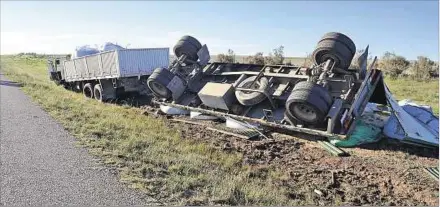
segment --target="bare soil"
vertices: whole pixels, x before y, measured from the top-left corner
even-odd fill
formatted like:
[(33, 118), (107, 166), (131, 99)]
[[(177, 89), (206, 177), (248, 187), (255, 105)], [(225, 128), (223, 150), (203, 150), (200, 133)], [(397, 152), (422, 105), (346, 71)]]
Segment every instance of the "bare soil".
[[(317, 205), (420, 205), (439, 206), (439, 184), (421, 168), (425, 167), (435, 167), (439, 166), (438, 157), (438, 149), (428, 149), (402, 144), (385, 139), (377, 143), (353, 148), (343, 148), (351, 156), (341, 157), (333, 156), (325, 150), (316, 142), (317, 138), (313, 136), (298, 134), (292, 136), (273, 132), (267, 135), (272, 139), (256, 140), (248, 140), (207, 130), (205, 126), (194, 125), (176, 122), (170, 120), (167, 124), (179, 131), (183, 139), (190, 139), (204, 142), (226, 152), (239, 152), (243, 154), (243, 164), (249, 165), (253, 170), (253, 176), (267, 177), (269, 169), (277, 169), (285, 174), (274, 181), (277, 186), (287, 189), (289, 198), (296, 200), (302, 200)], [(148, 113), (152, 115), (154, 111), (150, 108)], [(190, 119), (185, 116), (178, 119)], [(171, 116), (162, 116), (169, 119)]]

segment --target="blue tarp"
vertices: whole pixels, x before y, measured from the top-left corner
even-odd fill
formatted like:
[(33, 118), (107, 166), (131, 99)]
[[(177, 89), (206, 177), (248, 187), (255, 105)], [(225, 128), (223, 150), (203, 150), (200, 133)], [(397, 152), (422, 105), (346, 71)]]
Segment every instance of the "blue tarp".
[(106, 43), (105, 43), (103, 51), (107, 51), (118, 50), (125, 49), (125, 48), (119, 45), (108, 42)]
[(76, 58), (77, 58), (90, 55), (96, 54), (100, 52), (98, 49), (90, 47), (89, 45), (87, 45), (79, 47), (76, 51)]

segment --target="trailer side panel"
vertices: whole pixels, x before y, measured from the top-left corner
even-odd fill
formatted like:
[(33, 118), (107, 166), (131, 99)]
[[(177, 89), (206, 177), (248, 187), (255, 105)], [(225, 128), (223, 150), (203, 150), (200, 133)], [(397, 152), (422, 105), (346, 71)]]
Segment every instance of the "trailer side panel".
[(145, 49), (129, 49), (113, 51), (109, 51), (74, 59), (70, 61), (64, 61), (64, 68), (65, 76), (64, 78), (66, 82), (114, 78), (133, 77), (143, 75), (150, 75), (156, 67), (168, 67), (169, 63), (169, 48), (147, 48)]
[(120, 77), (129, 77), (141, 75), (148, 75), (152, 74), (153, 70), (160, 67), (164, 67), (165, 68), (169, 66), (169, 48), (148, 48), (144, 49), (138, 49), (118, 50), (118, 58), (120, 70)]

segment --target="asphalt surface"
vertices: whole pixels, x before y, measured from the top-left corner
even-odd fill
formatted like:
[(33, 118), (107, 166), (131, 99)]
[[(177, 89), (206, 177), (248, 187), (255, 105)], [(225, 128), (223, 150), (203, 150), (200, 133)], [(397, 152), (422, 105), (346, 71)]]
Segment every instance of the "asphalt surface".
[(34, 206), (49, 205), (82, 205), (86, 206), (95, 205), (148, 205), (155, 204), (154, 200), (135, 191), (118, 182), (118, 178), (116, 172), (99, 164), (98, 160), (89, 154), (86, 149), (75, 147), (75, 138), (67, 133), (64, 128), (36, 105), (20, 90), (20, 86), (1, 77), (0, 88), (0, 106), (1, 117), (0, 140), (0, 176), (1, 180), (0, 195), (0, 205), (30, 205)]

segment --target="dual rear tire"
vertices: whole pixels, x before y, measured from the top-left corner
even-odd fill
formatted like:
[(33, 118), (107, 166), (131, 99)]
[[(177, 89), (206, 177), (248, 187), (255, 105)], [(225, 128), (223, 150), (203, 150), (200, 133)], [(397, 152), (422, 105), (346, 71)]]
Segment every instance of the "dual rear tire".
[[(176, 57), (178, 58), (183, 55), (187, 55), (187, 60), (194, 61), (194, 62), (198, 60), (199, 57), (198, 57), (197, 53), (202, 47), (201, 43), (195, 38), (191, 36), (186, 35), (186, 36), (181, 37), (174, 47), (173, 50)], [(186, 61), (186, 64), (190, 62)]]
[(98, 84), (86, 83), (83, 87), (83, 95), (87, 98), (93, 98), (101, 102), (105, 102), (115, 98), (115, 90), (112, 88), (104, 91), (101, 85), (102, 84)]
[(318, 65), (324, 63), (328, 58), (333, 59), (334, 63), (335, 63), (335, 67), (343, 69), (348, 69), (356, 52), (356, 47), (353, 41), (347, 36), (341, 33), (331, 32), (324, 35), (318, 43), (312, 55), (314, 63)]
[(285, 117), (289, 123), (298, 123), (312, 127), (317, 127), (321, 125), (325, 120), (325, 118), (332, 104), (332, 98), (330, 94), (327, 89), (321, 86), (311, 82), (304, 81), (296, 84), (286, 102), (286, 106)]

